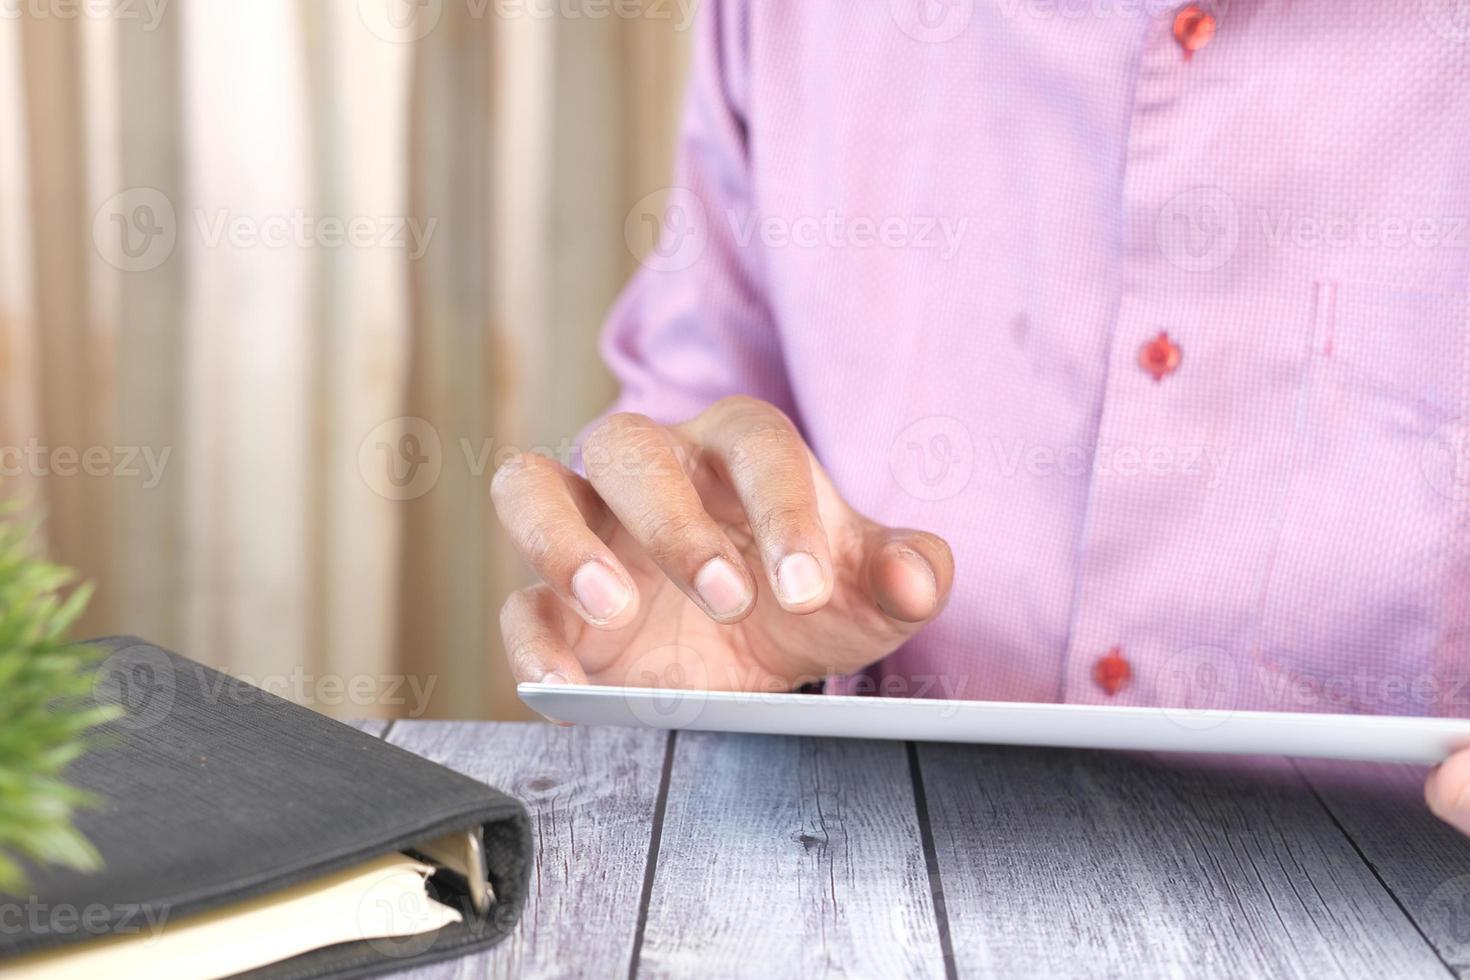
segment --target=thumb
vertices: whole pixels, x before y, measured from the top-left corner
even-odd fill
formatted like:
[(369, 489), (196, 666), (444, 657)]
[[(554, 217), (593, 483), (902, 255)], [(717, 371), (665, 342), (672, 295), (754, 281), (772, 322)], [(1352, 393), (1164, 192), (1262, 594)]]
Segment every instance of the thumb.
[(910, 633), (939, 614), (948, 600), (954, 576), (954, 559), (951, 549), (943, 539), (931, 533), (908, 529), (894, 529), (873, 525), (867, 533), (865, 543), (865, 563), (862, 580), (874, 605), (897, 625), (904, 624), (903, 633)]
[(1426, 800), (1434, 814), (1463, 833), (1470, 834), (1470, 750), (1464, 750), (1453, 755), (1429, 774), (1425, 789)]

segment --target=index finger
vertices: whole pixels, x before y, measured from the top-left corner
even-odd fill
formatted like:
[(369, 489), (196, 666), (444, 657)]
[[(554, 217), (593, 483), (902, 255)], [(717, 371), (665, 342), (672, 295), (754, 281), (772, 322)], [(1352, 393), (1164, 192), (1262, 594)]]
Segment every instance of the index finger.
[(755, 539), (774, 595), (786, 610), (803, 614), (822, 608), (831, 597), (834, 582), (828, 538), (819, 513), (810, 452), (792, 422), (775, 407), (750, 397), (725, 398), (682, 428), (707, 450), (707, 457), (738, 498)]

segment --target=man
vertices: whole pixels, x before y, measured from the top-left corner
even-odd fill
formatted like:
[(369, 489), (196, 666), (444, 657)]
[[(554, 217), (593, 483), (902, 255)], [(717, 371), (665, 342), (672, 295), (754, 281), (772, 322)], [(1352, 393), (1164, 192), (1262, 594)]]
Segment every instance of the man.
[[(535, 456), (500, 470), (493, 489), (500, 518), (546, 584), (512, 596), (502, 615), (507, 648), (519, 679), (785, 690), (825, 677), (827, 691), (919, 696), (1412, 714), (1467, 714), (1470, 641), (1470, 181), (1470, 30), (1438, 3), (1252, 0), (1166, 8), (1150, 2), (728, 2), (705, 3), (673, 189), (659, 244), (610, 317), (604, 351), (624, 394), (583, 443), (583, 477)], [(1435, 811), (1470, 830), (1470, 754), (1447, 762), (1427, 786)]]

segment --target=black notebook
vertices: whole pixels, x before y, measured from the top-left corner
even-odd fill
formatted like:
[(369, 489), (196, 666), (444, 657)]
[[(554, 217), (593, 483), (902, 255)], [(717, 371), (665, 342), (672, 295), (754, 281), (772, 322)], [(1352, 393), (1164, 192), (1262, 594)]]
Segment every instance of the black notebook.
[(532, 854), (528, 819), (521, 803), (493, 789), (355, 729), (137, 639), (124, 637), (95, 641), (109, 654), (98, 675), (97, 698), (122, 705), (128, 714), (106, 728), (103, 745), (70, 767), (67, 779), (102, 802), (77, 814), (78, 828), (98, 847), (106, 867), (96, 874), (29, 866), (30, 895), (0, 897), (9, 927), (0, 930), (0, 976), (141, 976), (298, 978), (364, 976), (453, 957), (494, 944), (512, 929), (524, 903)]

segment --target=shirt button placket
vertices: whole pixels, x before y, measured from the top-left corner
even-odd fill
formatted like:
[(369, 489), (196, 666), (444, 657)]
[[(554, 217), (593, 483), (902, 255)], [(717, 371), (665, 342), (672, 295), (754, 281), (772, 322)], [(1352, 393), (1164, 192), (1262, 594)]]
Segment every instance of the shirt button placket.
[(1198, 4), (1190, 4), (1179, 9), (1173, 23), (1173, 35), (1187, 59), (1210, 43), (1216, 32), (1217, 24), (1215, 16)]
[(1093, 667), (1093, 680), (1109, 697), (1115, 696), (1131, 679), (1132, 673), (1131, 665), (1122, 655), (1121, 648), (1115, 646), (1105, 656), (1098, 658)]
[(1157, 336), (1143, 345), (1139, 353), (1139, 366), (1157, 382), (1176, 371), (1182, 362), (1182, 353), (1178, 345), (1171, 340), (1167, 332), (1160, 332)]
[[(1188, 61), (1212, 42), (1219, 27), (1215, 4), (1207, 2), (1185, 4), (1176, 10), (1170, 27), (1173, 38), (1184, 60)], [(1104, 654), (1093, 656), (1089, 672), (1072, 674), (1075, 681), (1090, 679), (1093, 689), (1109, 699), (1118, 697), (1130, 686), (1134, 678), (1134, 667), (1124, 655), (1121, 645), (1114, 645)], [(1137, 348), (1136, 361), (1140, 370), (1156, 384), (1175, 374), (1181, 367), (1183, 355), (1180, 345), (1163, 329), (1150, 337), (1146, 337)], [(1088, 625), (1095, 627), (1094, 634), (1112, 632), (1116, 637), (1118, 626), (1125, 626), (1103, 611), (1096, 621)], [(1106, 397), (1128, 397), (1113, 390)], [(1110, 487), (1098, 487), (1093, 492), (1105, 494)], [(1131, 334), (1125, 319), (1119, 327)], [(1071, 693), (1076, 697), (1083, 692), (1073, 688)]]

